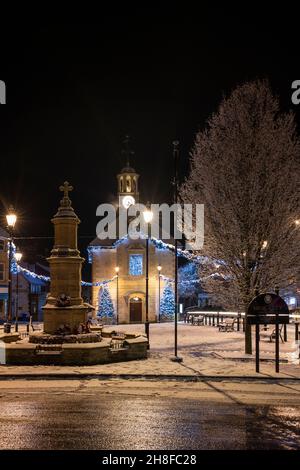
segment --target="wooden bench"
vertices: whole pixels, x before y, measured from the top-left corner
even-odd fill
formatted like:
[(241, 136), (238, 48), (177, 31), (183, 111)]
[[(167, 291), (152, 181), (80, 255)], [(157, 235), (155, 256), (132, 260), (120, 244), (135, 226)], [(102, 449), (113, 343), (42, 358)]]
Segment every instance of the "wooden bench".
[(234, 325), (236, 321), (236, 318), (226, 318), (221, 322), (219, 324), (219, 331), (222, 332), (230, 332), (234, 331)]
[(192, 317), (191, 324), (194, 325), (203, 325), (204, 323), (204, 316), (202, 315), (193, 315)]
[[(264, 337), (269, 339), (270, 342), (272, 342), (273, 338), (275, 341), (276, 337), (276, 328), (273, 328), (272, 331), (265, 327), (263, 327), (260, 331), (260, 335), (259, 333), (260, 339)], [(279, 330), (279, 337), (281, 340), (283, 344), (284, 342), (284, 340), (282, 334), (283, 326), (285, 325), (281, 324)]]

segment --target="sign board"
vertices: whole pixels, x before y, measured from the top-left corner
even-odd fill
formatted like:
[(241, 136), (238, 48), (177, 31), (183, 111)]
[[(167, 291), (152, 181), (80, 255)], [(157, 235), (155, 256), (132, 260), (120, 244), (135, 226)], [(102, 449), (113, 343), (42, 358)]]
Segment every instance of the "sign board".
[(259, 361), (260, 325), (273, 324), (275, 325), (275, 370), (279, 373), (279, 325), (285, 324), (289, 323), (289, 310), (286, 303), (279, 295), (272, 293), (264, 293), (256, 296), (249, 304), (247, 314), (247, 323), (250, 325), (255, 325), (256, 372), (259, 373)]
[(254, 325), (265, 324), (289, 324), (289, 311), (288, 307), (286, 303), (279, 295), (272, 293), (263, 293), (265, 294), (260, 294), (253, 299), (249, 305), (248, 309), (247, 318), (247, 322)]

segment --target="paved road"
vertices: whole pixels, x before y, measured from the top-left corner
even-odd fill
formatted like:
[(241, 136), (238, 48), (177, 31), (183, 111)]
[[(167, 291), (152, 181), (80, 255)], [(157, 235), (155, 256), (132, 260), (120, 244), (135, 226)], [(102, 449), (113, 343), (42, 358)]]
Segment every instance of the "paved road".
[[(0, 449), (198, 449), (300, 449), (300, 408), (298, 387), (286, 386), (282, 389), (266, 387), (265, 392), (262, 386), (234, 384), (170, 384), (117, 381), (102, 382), (101, 381), (13, 381), (0, 383)], [(250, 393), (249, 388), (254, 387)]]

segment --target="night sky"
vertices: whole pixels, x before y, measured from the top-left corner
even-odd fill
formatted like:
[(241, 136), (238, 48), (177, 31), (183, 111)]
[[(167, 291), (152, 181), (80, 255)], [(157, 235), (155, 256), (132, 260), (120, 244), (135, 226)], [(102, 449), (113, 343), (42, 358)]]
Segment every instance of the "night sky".
[[(300, 24), (299, 15), (293, 10), (283, 12), (272, 5), (272, 17), (265, 12), (241, 9), (233, 11), (217, 8), (210, 10), (179, 10), (174, 6), (171, 11), (144, 8), (98, 14), (98, 23), (38, 24), (6, 22), (0, 33), (1, 46), (0, 79), (7, 83), (7, 104), (0, 107), (0, 153), (1, 159), (0, 186), (1, 216), (5, 216), (6, 208), (11, 202), (19, 213), (16, 236), (52, 236), (50, 219), (57, 209), (60, 197), (58, 186), (66, 179), (76, 188), (71, 195), (74, 207), (81, 220), (79, 235), (93, 237), (97, 221), (95, 213), (97, 205), (112, 200), (116, 194), (116, 175), (125, 162), (121, 153), (123, 137), (129, 133), (134, 154), (131, 164), (140, 174), (141, 200), (156, 202), (168, 202), (171, 194), (170, 183), (172, 175), (172, 141), (176, 138), (181, 142), (181, 180), (187, 174), (189, 153), (196, 132), (203, 128), (207, 119), (216, 109), (223, 95), (227, 95), (237, 85), (249, 79), (268, 78), (275, 92), (279, 94), (283, 110), (294, 110), (299, 122), (300, 108), (291, 103), (291, 82), (300, 78), (300, 47), (297, 33)], [(19, 241), (29, 260), (33, 253), (45, 255), (49, 240), (37, 242)], [(80, 238), (81, 250), (91, 238)]]

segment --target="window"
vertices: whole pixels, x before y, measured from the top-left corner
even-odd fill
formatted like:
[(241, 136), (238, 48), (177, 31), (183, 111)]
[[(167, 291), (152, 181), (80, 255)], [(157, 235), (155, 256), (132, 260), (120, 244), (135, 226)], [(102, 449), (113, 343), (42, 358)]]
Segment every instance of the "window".
[(143, 275), (143, 255), (141, 254), (130, 254), (129, 259), (129, 274), (133, 276)]
[(0, 263), (0, 281), (2, 281), (5, 279), (4, 266), (5, 268), (4, 263)]
[(0, 240), (0, 251), (4, 251), (5, 247), (5, 241), (1, 239)]

